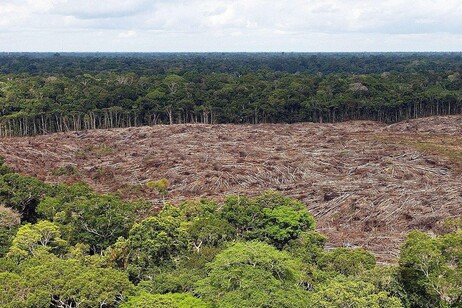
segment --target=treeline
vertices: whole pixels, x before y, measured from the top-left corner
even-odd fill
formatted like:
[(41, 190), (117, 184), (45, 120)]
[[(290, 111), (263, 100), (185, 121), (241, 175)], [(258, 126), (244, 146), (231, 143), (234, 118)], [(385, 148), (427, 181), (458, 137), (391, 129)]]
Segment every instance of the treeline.
[[(462, 83), (460, 54), (429, 54), (417, 55), (395, 54), (373, 55), (342, 54), (322, 55), (296, 54), (286, 55), (264, 54), (248, 54), (202, 55), (187, 54), (104, 56), (78, 55), (55, 56), (54, 55), (0, 56), (0, 65), (7, 74), (0, 75), (0, 136), (20, 136), (89, 129), (126, 127), (146, 125), (188, 123), (291, 123), (304, 121), (331, 122), (354, 120), (372, 120), (391, 122), (427, 116), (457, 114), (462, 110)], [(36, 73), (18, 74), (35, 61), (39, 65)], [(348, 71), (351, 62), (365, 70), (356, 70)], [(291, 67), (298, 63), (300, 70), (296, 71)]]
[(87, 73), (127, 73), (132, 72), (138, 75), (163, 75), (173, 72), (183, 75), (188, 72), (199, 72), (203, 74), (218, 73), (233, 73), (244, 74), (261, 70), (292, 73), (325, 74), (343, 73), (348, 74), (377, 74), (388, 71), (393, 71), (399, 73), (415, 73), (460, 71), (462, 67), (462, 53), (335, 53), (167, 53), (10, 53), (2, 52), (0, 56), (0, 73), (7, 74), (50, 75), (64, 75), (68, 77), (73, 77)]
[[(379, 266), (371, 253), (359, 248), (338, 248), (329, 251), (325, 250), (326, 237), (314, 231), (315, 222), (302, 203), (273, 192), (252, 198), (233, 195), (220, 204), (210, 200), (194, 200), (174, 206), (165, 203), (162, 209), (154, 213), (147, 201), (126, 202), (116, 196), (95, 194), (84, 183), (71, 186), (46, 184), (36, 179), (19, 175), (0, 163), (0, 307), (363, 307), (462, 307), (462, 219), (453, 219), (445, 223), (438, 237), (415, 231), (411, 232), (402, 247), (398, 264), (391, 266)], [(161, 190), (163, 185), (153, 186)]]

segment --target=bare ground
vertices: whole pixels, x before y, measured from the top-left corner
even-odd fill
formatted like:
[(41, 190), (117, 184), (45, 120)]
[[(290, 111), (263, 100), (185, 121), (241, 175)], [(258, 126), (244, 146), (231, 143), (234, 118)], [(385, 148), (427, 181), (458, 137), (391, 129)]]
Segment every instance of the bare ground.
[(210, 197), (220, 200), (230, 194), (254, 195), (269, 189), (277, 190), (303, 201), (318, 221), (318, 230), (330, 238), (329, 247), (345, 245), (363, 247), (375, 253), (381, 261), (393, 261), (407, 232), (412, 229), (431, 231), (445, 218), (462, 215), (462, 116), (430, 118), (408, 121), (388, 126), (372, 122), (350, 122), (334, 124), (271, 124), (246, 126), (230, 125), (177, 125), (62, 133), (36, 137), (0, 139), (0, 155), (6, 156), (6, 162), (19, 172), (51, 182), (65, 182), (86, 181), (98, 191), (116, 193), (127, 199), (147, 198), (160, 205), (161, 197), (146, 188), (145, 182), (166, 177), (170, 183), (168, 199), (174, 203), (197, 197)]

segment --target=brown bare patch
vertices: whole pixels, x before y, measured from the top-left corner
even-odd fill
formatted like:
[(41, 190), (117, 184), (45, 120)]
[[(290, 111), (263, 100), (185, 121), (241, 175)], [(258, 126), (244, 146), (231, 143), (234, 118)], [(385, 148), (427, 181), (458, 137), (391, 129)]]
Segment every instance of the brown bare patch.
[[(116, 193), (128, 199), (148, 198), (158, 205), (162, 199), (156, 192), (145, 188), (146, 182), (166, 178), (170, 184), (168, 199), (174, 203), (198, 197), (209, 197), (221, 200), (230, 194), (255, 195), (269, 189), (274, 189), (304, 201), (318, 222), (318, 230), (330, 237), (330, 247), (346, 245), (363, 247), (372, 251), (383, 261), (392, 261), (397, 255), (399, 247), (408, 231), (414, 228), (428, 230), (445, 218), (462, 215), (462, 183), (458, 163), (461, 147), (462, 116), (415, 120), (388, 126), (372, 122), (350, 122), (334, 124), (318, 124), (308, 123), (288, 125), (176, 125), (63, 133), (44, 136), (0, 139), (0, 155), (6, 156), (6, 162), (20, 173), (36, 176), (49, 182), (84, 180), (98, 191)], [(75, 166), (79, 176), (65, 173), (58, 176), (52, 171), (68, 165)]]

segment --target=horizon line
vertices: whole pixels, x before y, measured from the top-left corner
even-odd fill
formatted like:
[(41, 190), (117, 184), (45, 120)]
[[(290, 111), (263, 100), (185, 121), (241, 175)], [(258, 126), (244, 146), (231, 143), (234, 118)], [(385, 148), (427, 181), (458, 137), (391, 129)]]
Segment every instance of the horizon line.
[(287, 53), (292, 54), (320, 54), (324, 53), (335, 54), (356, 54), (361, 53), (365, 54), (404, 53), (408, 54), (415, 53), (423, 54), (428, 53), (462, 53), (462, 49), (461, 51), (55, 51), (52, 50), (48, 51), (0, 51), (0, 54), (14, 54), (37, 53), (58, 54), (81, 53), (114, 53), (151, 54), (155, 53), (162, 54), (169, 54), (173, 53), (178, 54), (224, 54), (240, 54), (244, 53), (257, 54), (283, 54)]

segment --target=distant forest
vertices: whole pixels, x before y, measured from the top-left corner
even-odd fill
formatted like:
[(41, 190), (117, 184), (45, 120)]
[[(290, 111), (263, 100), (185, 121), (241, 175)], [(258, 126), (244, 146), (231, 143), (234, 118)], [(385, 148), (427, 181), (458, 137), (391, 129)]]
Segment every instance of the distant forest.
[(23, 136), (75, 130), (183, 123), (252, 123), (334, 122), (353, 120), (375, 120), (389, 123), (423, 116), (456, 114), (462, 111), (462, 79), (462, 53), (203, 53), (0, 53), (0, 136)]

